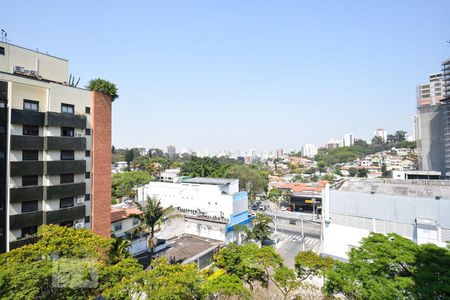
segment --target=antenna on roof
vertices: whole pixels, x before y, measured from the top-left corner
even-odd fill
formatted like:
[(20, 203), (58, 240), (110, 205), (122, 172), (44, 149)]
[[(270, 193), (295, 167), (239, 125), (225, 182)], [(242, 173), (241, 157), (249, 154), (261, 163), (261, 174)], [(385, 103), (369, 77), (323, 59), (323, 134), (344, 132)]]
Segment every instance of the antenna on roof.
[(1, 40), (2, 42), (6, 42), (8, 41), (7, 38), (7, 32), (3, 29), (1, 29)]

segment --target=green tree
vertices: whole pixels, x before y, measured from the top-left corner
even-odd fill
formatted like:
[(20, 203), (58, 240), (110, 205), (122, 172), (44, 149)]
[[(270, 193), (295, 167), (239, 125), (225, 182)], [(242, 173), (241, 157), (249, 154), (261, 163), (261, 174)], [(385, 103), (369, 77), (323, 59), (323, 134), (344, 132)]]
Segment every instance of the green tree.
[(272, 281), (282, 294), (283, 295), (283, 299), (288, 299), (289, 294), (300, 286), (301, 283), (297, 280), (294, 270), (288, 268), (284, 266), (279, 266), (281, 267), (276, 268), (275, 271)]
[(121, 173), (115, 173), (112, 177), (112, 196), (116, 198), (120, 198), (126, 196), (131, 197), (135, 196), (133, 189), (136, 185), (141, 185), (146, 184), (154, 178), (148, 173), (144, 171), (128, 171)]
[(215, 272), (220, 274), (218, 275), (214, 274), (204, 283), (203, 288), (206, 295), (211, 298), (219, 300), (224, 299), (233, 299), (250, 300), (251, 296), (247, 288), (243, 285), (243, 281), (239, 277), (234, 274), (224, 274), (222, 268)]
[(364, 177), (368, 177), (368, 170), (365, 168), (360, 168), (362, 169), (358, 169), (357, 174), (357, 176), (362, 178)]
[(193, 156), (182, 164), (180, 171), (181, 175), (185, 176), (200, 177), (213, 177), (217, 178), (220, 177), (224, 177), (224, 174), (229, 165), (228, 163), (221, 162), (218, 158), (214, 157), (213, 158), (207, 157), (200, 158), (195, 156)]
[(129, 167), (130, 165), (130, 163), (134, 160), (135, 156), (133, 149), (127, 149), (125, 153), (125, 160), (127, 163)]
[(350, 167), (348, 170), (349, 174), (351, 177), (355, 177), (357, 175), (358, 171), (355, 167)]
[(265, 214), (261, 213), (257, 213), (253, 221), (253, 226), (250, 230), (247, 226), (240, 226), (242, 225), (237, 226), (237, 229), (245, 232), (246, 236), (246, 240), (249, 241), (253, 240), (261, 243), (265, 241), (269, 240), (271, 233), (270, 224), (274, 222), (271, 217)]
[(450, 295), (450, 272), (448, 268), (450, 257), (449, 249), (439, 247), (432, 245), (418, 245), (412, 241), (392, 233), (387, 235), (372, 233), (368, 237), (363, 239), (360, 247), (351, 249), (349, 253), (349, 263), (336, 262), (335, 267), (326, 274), (325, 290), (329, 294), (341, 293), (352, 299), (405, 299), (448, 299)]
[[(34, 244), (27, 245), (13, 250), (7, 253), (0, 254), (0, 299), (92, 299), (104, 293), (118, 282), (131, 278), (133, 274), (143, 270), (137, 261), (131, 258), (126, 258), (117, 263), (110, 260), (113, 239), (103, 237), (96, 235), (89, 230), (68, 228), (55, 225), (42, 225), (37, 232), (38, 241)], [(91, 288), (80, 288), (80, 284), (97, 279), (98, 285), (94, 284)], [(60, 285), (55, 284), (55, 280), (59, 280)]]
[(326, 272), (331, 270), (335, 262), (330, 258), (323, 258), (318, 255), (313, 251), (309, 250), (310, 251), (299, 252), (295, 258), (295, 266), (296, 272), (300, 282), (304, 282), (306, 280), (311, 277), (316, 277), (324, 275)]
[(143, 206), (136, 202), (137, 207), (144, 213), (137, 215), (130, 215), (129, 218), (136, 218), (140, 220), (142, 225), (150, 230), (150, 234), (147, 241), (151, 254), (153, 253), (155, 228), (163, 224), (165, 219), (176, 216), (173, 209), (171, 207), (167, 208), (162, 208), (160, 200), (151, 197), (147, 197), (146, 204)]
[(255, 194), (262, 193), (267, 188), (268, 180), (261, 175), (255, 170), (246, 165), (233, 165), (227, 169), (224, 174), (224, 177), (229, 178), (234, 178), (239, 179), (240, 190), (248, 191), (250, 198), (254, 198)]
[(328, 173), (323, 176), (323, 180), (325, 180), (329, 182), (334, 182), (335, 178), (333, 175), (334, 174)]
[(90, 80), (87, 87), (90, 91), (97, 91), (106, 94), (110, 96), (112, 101), (113, 101), (119, 97), (118, 94), (118, 90), (115, 84), (112, 83), (106, 80), (98, 78), (95, 79), (91, 80)]
[(372, 144), (375, 145), (380, 145), (384, 144), (384, 141), (382, 137), (378, 136), (374, 136), (371, 141)]

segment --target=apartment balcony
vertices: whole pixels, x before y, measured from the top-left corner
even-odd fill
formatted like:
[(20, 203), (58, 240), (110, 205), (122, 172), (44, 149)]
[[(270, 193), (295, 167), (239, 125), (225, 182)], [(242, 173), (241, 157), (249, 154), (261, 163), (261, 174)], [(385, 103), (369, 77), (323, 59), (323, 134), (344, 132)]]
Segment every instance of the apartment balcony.
[(45, 164), (45, 169), (44, 167), (45, 174), (50, 175), (56, 175), (72, 173), (85, 173), (86, 171), (86, 161), (84, 160), (63, 160), (61, 161), (47, 161)]
[(7, 109), (5, 108), (0, 108), (0, 123), (4, 123), (7, 122), (7, 115), (8, 117)]
[(10, 242), (10, 250), (12, 250), (26, 245), (34, 243), (38, 241), (38, 237), (36, 236), (29, 236), (31, 237), (27, 237), (19, 239), (15, 241)]
[(23, 124), (39, 126), (44, 126), (45, 114), (40, 112), (32, 111), (28, 110), (12, 109), (11, 112), (11, 123), (14, 124)]
[(82, 137), (46, 137), (44, 143), (46, 151), (47, 150), (76, 150), (74, 151), (86, 150), (86, 138)]
[(58, 224), (63, 222), (72, 221), (72, 220), (84, 218), (86, 215), (85, 209), (86, 211), (86, 209), (84, 205), (80, 205), (82, 206), (77, 206), (51, 211), (46, 212), (46, 223), (49, 224)]
[(44, 148), (44, 138), (40, 136), (12, 135), (11, 138), (11, 150), (43, 150)]
[(51, 186), (46, 187), (46, 199), (57, 199), (67, 197), (75, 197), (81, 195), (85, 195), (86, 193), (86, 185), (83, 181), (83, 183), (77, 183), (63, 184)]
[(42, 186), (26, 186), (28, 187), (24, 187), (12, 188), (10, 190), (10, 202), (13, 203), (18, 203), (26, 201), (32, 201), (36, 200), (41, 201), (43, 200), (43, 193), (44, 187)]
[(43, 175), (44, 173), (44, 162), (42, 161), (13, 161), (11, 162), (10, 163), (10, 175), (13, 176), (39, 175)]
[(45, 115), (45, 125), (48, 126), (75, 127), (73, 128), (86, 128), (86, 117), (83, 115), (66, 114), (62, 113), (50, 112), (46, 112)]
[(34, 226), (38, 226), (43, 224), (43, 211), (38, 211), (34, 212), (31, 212), (13, 215), (10, 216), (10, 228), (11, 230), (18, 229), (26, 227)]

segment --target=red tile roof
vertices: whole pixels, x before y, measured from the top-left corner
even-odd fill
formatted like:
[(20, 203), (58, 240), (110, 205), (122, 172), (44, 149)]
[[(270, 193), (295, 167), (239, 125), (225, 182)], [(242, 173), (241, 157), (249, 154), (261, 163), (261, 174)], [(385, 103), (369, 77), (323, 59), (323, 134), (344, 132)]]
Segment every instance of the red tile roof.
[(116, 209), (112, 209), (111, 212), (111, 223), (113, 223), (122, 220), (127, 219), (129, 216), (134, 214), (139, 215), (143, 213), (142, 211), (135, 207), (126, 207), (128, 208)]

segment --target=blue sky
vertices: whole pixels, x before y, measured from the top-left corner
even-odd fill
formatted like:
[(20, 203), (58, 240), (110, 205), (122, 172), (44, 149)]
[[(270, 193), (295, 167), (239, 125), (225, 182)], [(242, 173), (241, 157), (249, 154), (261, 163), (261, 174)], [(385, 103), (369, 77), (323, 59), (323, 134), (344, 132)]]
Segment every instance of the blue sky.
[(375, 128), (384, 128), (390, 132), (400, 128), (412, 132), (416, 84), (427, 80), (428, 74), (440, 71), (440, 62), (450, 56), (450, 30), (450, 1), (218, 1), (70, 1), (15, 1), (3, 2), (0, 27), (6, 29), (12, 43), (50, 53), (70, 60), (70, 72), (81, 77), (82, 86), (91, 78), (101, 77), (118, 84), (120, 98), (113, 105), (113, 143), (119, 147), (150, 146), (164, 147), (171, 144), (196, 150), (207, 148), (212, 152), (222, 149), (247, 151), (251, 148), (270, 151), (282, 146), (287, 150), (299, 149), (305, 143), (323, 144), (331, 137), (341, 138), (347, 131), (368, 139)]

